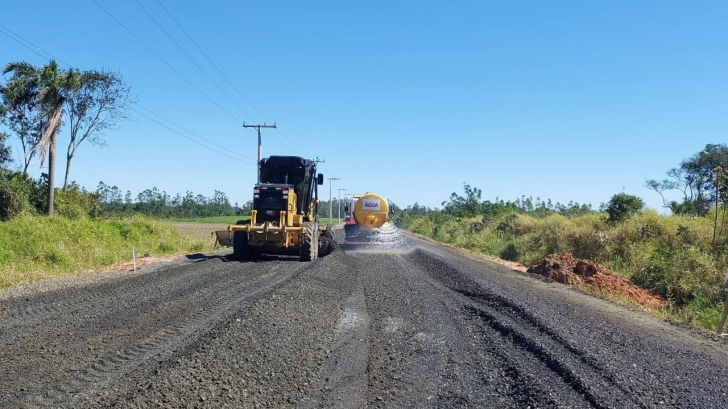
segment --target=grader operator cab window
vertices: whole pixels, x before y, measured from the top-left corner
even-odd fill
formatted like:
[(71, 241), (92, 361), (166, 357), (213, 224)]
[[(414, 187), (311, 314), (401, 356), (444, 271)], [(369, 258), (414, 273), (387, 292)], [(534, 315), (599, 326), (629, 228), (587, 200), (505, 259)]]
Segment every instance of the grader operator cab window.
[(298, 185), (305, 176), (305, 166), (290, 167), (286, 166), (281, 166), (274, 164), (268, 164), (261, 167), (261, 183), (292, 185)]

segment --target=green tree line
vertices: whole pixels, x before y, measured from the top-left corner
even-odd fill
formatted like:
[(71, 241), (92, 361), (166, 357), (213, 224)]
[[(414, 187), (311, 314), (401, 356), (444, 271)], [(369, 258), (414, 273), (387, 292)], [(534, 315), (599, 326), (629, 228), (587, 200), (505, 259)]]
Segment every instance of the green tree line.
[(221, 191), (215, 190), (212, 196), (208, 197), (188, 191), (183, 195), (179, 193), (173, 196), (155, 187), (143, 190), (135, 196), (129, 191), (124, 192), (116, 186), (110, 186), (100, 181), (95, 193), (98, 197), (98, 201), (105, 216), (126, 216), (137, 213), (159, 218), (195, 218), (240, 215), (238, 216), (250, 215), (251, 206), (252, 202), (247, 202), (241, 206), (237, 203), (231, 204), (226, 194)]
[[(188, 191), (183, 195), (179, 193), (173, 196), (155, 187), (144, 190), (133, 196), (130, 190), (124, 191), (115, 186), (109, 186), (103, 182), (99, 183), (95, 191), (89, 191), (72, 181), (65, 190), (56, 188), (55, 201), (58, 215), (74, 219), (127, 217), (138, 214), (156, 218), (194, 218), (237, 215), (241, 216), (250, 215), (251, 201), (241, 205), (231, 204), (225, 192), (215, 190), (212, 196), (206, 196)], [(45, 173), (37, 180), (31, 179), (26, 172), (15, 172), (0, 166), (0, 221), (5, 221), (21, 216), (46, 214), (46, 195), (49, 179)]]

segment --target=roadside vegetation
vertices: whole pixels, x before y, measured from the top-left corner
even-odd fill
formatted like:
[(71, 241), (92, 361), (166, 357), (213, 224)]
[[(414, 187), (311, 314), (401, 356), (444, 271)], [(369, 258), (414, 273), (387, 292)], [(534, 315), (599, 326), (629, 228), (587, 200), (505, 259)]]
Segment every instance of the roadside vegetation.
[(659, 313), (706, 329), (715, 330), (722, 312), (725, 295), (722, 285), (728, 266), (728, 224), (726, 220), (726, 179), (724, 171), (728, 162), (728, 148), (724, 145), (708, 145), (705, 149), (667, 172), (672, 178), (662, 182), (646, 181), (646, 186), (662, 194), (666, 189), (678, 189), (685, 194), (682, 202), (664, 202), (671, 214), (661, 214), (651, 209), (644, 209), (644, 202), (636, 196), (623, 193), (615, 194), (597, 210), (577, 203), (562, 205), (524, 197), (514, 201), (483, 201), (481, 190), (465, 184), (463, 196), (453, 193), (442, 209), (428, 209), (416, 204), (403, 209), (396, 209), (393, 220), (404, 229), (446, 244), (530, 266), (547, 255), (570, 253), (575, 257), (594, 261), (629, 279), (637, 285), (665, 298), (669, 307)]
[(209, 246), (205, 243), (180, 236), (174, 227), (142, 216), (135, 216), (129, 219), (95, 220), (87, 219), (73, 219), (61, 216), (43, 217), (23, 216), (0, 224), (0, 276), (0, 289), (18, 286), (45, 279), (84, 275), (118, 263), (131, 261), (133, 246), (137, 257), (163, 255), (176, 253), (201, 251)]

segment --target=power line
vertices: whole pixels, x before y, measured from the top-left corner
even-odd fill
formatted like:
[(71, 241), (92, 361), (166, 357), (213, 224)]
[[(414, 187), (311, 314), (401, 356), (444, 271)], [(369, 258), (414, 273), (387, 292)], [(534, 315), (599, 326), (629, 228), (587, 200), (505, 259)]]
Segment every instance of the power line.
[[(169, 120), (141, 105), (137, 103), (134, 104), (147, 111), (153, 115), (192, 135), (209, 143), (222, 149), (230, 149), (226, 147), (218, 144), (195, 133), (186, 129), (183, 127)], [(251, 160), (256, 160), (253, 158), (242, 154), (236, 153), (232, 154)]]
[[(12, 36), (4, 31), (0, 31), (1, 32), (21, 45), (45, 59), (46, 57), (38, 52), (37, 49), (42, 51), (53, 59), (62, 63), (70, 68), (71, 65), (38, 46), (25, 38), (0, 24), (0, 28), (14, 34)], [(223, 149), (229, 149), (194, 133), (175, 123), (167, 119), (147, 108), (137, 103), (135, 104), (137, 106), (180, 129), (198, 138)], [(142, 113), (131, 108), (136, 112), (162, 126), (213, 151), (245, 163), (253, 164), (254, 163), (242, 160), (208, 147), (172, 129)], [(254, 159), (245, 155), (235, 153), (235, 155), (252, 160)], [(21, 42), (18, 38), (26, 43)]]
[(212, 151), (225, 156), (231, 159), (241, 162), (253, 165), (255, 163), (248, 162), (232, 156), (226, 153), (217, 150), (199, 142), (199, 141), (193, 139), (165, 125), (140, 111), (137, 110), (132, 107), (130, 107), (131, 110), (141, 115), (163, 127), (191, 141)]
[(207, 73), (181, 46), (161, 25), (143, 6), (138, 0), (134, 0), (139, 6), (147, 15), (167, 36), (203, 74), (234, 104), (246, 115), (253, 120), (255, 119), (247, 112), (220, 87)]
[[(48, 58), (37, 51), (39, 50), (51, 57), (53, 59), (60, 62), (70, 68), (72, 68), (72, 66), (49, 52), (44, 50), (40, 47), (25, 38), (2, 25), (0, 26), (4, 31), (0, 31), (8, 37), (41, 57), (44, 58)], [(94, 0), (95, 3), (111, 17), (125, 29), (143, 45), (169, 67), (179, 75), (186, 81), (207, 98), (226, 113), (231, 116), (235, 119), (235, 117), (221, 107), (200, 90), (170, 65), (162, 58), (133, 33), (103, 7), (99, 3)], [(222, 146), (200, 136), (171, 121), (167, 119), (147, 108), (140, 105), (141, 104), (136, 104), (136, 105), (154, 115), (178, 128), (183, 130), (188, 133), (193, 135), (198, 138), (202, 139), (211, 144), (219, 147), (223, 149), (229, 149)], [(157, 121), (138, 111), (133, 110), (148, 118), (154, 122), (188, 139), (193, 140), (186, 136), (181, 134), (177, 131), (173, 130)], [(269, 135), (272, 139), (269, 141), (282, 148), (287, 148), (287, 146), (283, 145), (275, 138), (271, 135)], [(224, 155), (230, 157), (228, 154), (222, 153), (201, 144), (203, 146), (207, 147), (207, 148)], [(239, 154), (235, 154), (251, 160), (255, 160), (245, 155)], [(245, 163), (250, 163), (236, 158), (235, 159)], [(192, 140), (196, 143), (200, 144), (199, 142)], [(246, 115), (251, 116), (247, 112)], [(13, 35), (8, 34), (7, 32), (11, 33)], [(224, 76), (221, 71), (222, 76)], [(244, 100), (246, 98), (243, 96)], [(233, 88), (235, 88), (234, 86), (233, 84)]]
[[(0, 24), (0, 28), (9, 32), (12, 33), (13, 36), (7, 33), (3, 31), (2, 33), (38, 55), (46, 60), (47, 57), (39, 53), (37, 50), (39, 50), (51, 57), (53, 59), (58, 61), (62, 63), (70, 68), (71, 66), (60, 59), (54, 56), (40, 47), (34, 44), (28, 40), (4, 26)], [(12, 37), (14, 36), (19, 38), (28, 44), (25, 44), (16, 38)]]
[(96, 4), (104, 11), (115, 21), (138, 41), (146, 48), (186, 82), (211, 102), (221, 110), (227, 114), (237, 122), (239, 123), (243, 121), (241, 121), (221, 106), (201, 90), (177, 70), (165, 60), (150, 47), (145, 43), (105, 8), (95, 0), (92, 1)]
[[(287, 140), (293, 145), (300, 150), (305, 153), (309, 155), (313, 155), (312, 154), (304, 149), (294, 142), (279, 130), (276, 127), (276, 131), (279, 133)], [(266, 131), (267, 134), (272, 137), (269, 132)]]
[[(157, 2), (177, 26), (180, 29), (207, 60), (227, 82), (266, 122), (270, 122), (261, 111), (256, 108), (228, 78), (192, 38), (161, 2), (160, 0), (157, 0)], [(305, 153), (311, 154), (297, 144), (276, 128), (276, 131), (291, 143)]]
[(202, 54), (218, 72), (238, 93), (251, 107), (267, 121), (265, 117), (235, 86), (206, 54), (172, 15), (161, 2), (160, 0), (157, 0), (157, 3), (164, 9), (167, 14), (175, 23)]
[[(95, 0), (93, 0), (96, 4), (138, 41), (178, 75), (220, 109), (231, 117), (237, 122), (240, 123), (239, 119), (226, 110), (201, 90), (177, 70), (143, 41), (106, 9)], [(284, 149), (286, 148), (286, 146), (277, 141), (275, 137), (270, 141)], [(141, 8), (146, 12), (147, 9)], [(152, 19), (156, 24), (156, 20)], [(250, 115), (246, 113), (246, 115)]]

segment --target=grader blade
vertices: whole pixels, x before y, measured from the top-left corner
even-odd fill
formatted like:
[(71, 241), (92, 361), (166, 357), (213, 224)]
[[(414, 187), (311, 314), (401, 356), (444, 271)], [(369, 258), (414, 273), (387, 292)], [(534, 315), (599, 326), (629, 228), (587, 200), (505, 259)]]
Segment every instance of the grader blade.
[(214, 232), (216, 236), (216, 244), (225, 247), (233, 247), (233, 232), (226, 230), (219, 230)]

